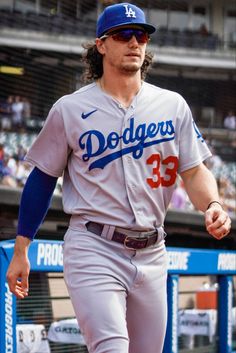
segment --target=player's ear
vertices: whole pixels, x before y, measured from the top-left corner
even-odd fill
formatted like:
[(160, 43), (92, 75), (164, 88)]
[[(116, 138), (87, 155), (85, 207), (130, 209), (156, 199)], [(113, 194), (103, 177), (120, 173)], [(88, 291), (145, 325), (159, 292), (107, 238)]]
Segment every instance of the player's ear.
[(99, 38), (96, 38), (95, 42), (98, 52), (102, 55), (104, 55), (105, 51), (104, 45), (104, 41)]

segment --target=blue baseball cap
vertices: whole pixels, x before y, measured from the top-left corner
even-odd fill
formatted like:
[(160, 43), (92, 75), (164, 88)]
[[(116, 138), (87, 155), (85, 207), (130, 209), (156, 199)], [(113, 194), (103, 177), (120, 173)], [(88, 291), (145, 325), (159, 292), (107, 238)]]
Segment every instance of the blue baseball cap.
[(143, 11), (138, 7), (132, 4), (128, 3), (121, 3), (112, 5), (105, 8), (103, 12), (100, 15), (97, 22), (97, 28), (96, 35), (98, 38), (110, 30), (117, 27), (127, 25), (138, 25), (144, 28), (149, 34), (154, 33), (156, 29), (153, 25), (146, 23), (145, 15)]

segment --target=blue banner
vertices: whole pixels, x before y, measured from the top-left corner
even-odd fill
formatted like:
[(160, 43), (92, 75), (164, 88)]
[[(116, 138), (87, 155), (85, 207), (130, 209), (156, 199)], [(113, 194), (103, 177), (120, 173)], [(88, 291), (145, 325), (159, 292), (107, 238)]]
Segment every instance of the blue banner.
[[(231, 275), (236, 275), (236, 251), (220, 250), (212, 250), (185, 248), (181, 248), (167, 247), (168, 257), (168, 271), (170, 274), (203, 275), (207, 274), (210, 275), (222, 275), (226, 274)], [(31, 270), (34, 271), (54, 271), (52, 272), (62, 271), (63, 267), (63, 241), (34, 240), (30, 246), (29, 251), (29, 258), (31, 265)], [(5, 254), (5, 255), (9, 262), (13, 253), (14, 241), (2, 241), (0, 245)]]
[[(206, 250), (186, 248), (181, 248), (167, 247), (168, 257), (168, 306), (169, 310), (167, 332), (164, 350), (165, 353), (178, 353), (177, 315), (178, 307), (178, 275), (217, 275), (219, 278), (219, 353), (232, 353), (232, 318), (231, 314), (232, 304), (232, 276), (236, 274), (236, 251), (216, 250)], [(9, 352), (16, 353), (16, 299), (10, 291), (6, 279), (6, 271), (13, 254), (14, 246), (14, 240), (0, 242), (0, 321), (2, 324), (0, 332), (0, 353), (4, 353)], [(63, 241), (34, 240), (29, 249), (29, 258), (31, 266), (31, 271), (63, 272)]]

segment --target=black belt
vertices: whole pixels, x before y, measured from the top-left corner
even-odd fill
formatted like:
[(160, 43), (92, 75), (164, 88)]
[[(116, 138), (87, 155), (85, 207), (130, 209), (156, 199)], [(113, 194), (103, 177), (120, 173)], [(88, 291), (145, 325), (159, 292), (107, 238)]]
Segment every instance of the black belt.
[[(126, 248), (136, 250), (143, 249), (155, 244), (157, 242), (158, 238), (158, 231), (154, 229), (153, 233), (147, 236), (137, 237), (129, 236), (120, 232), (116, 231), (115, 230), (111, 239), (113, 241), (123, 244)], [(92, 222), (88, 222), (86, 225), (87, 230), (97, 235), (101, 236), (103, 229), (104, 225), (98, 223)]]

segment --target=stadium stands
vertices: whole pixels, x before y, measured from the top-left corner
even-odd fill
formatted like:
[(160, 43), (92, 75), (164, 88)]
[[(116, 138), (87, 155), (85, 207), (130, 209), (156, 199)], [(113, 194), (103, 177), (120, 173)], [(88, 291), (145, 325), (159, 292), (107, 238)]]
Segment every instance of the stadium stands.
[[(25, 13), (18, 11), (13, 11), (0, 9), (0, 28), (13, 28), (51, 33), (73, 35), (79, 35), (81, 34), (87, 36), (94, 35), (95, 31), (96, 21), (90, 19), (87, 21), (82, 18), (74, 18), (57, 14), (51, 15), (47, 15), (42, 13), (38, 13), (30, 11)], [(210, 33), (205, 36), (201, 35), (198, 31), (189, 30), (169, 29), (166, 27), (161, 27), (158, 31), (157, 35), (153, 37), (153, 42), (161, 46), (172, 46), (192, 48), (201, 48), (209, 50), (213, 50), (222, 45), (222, 43), (217, 36)]]

